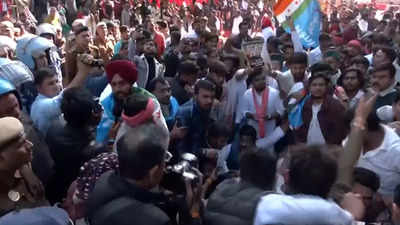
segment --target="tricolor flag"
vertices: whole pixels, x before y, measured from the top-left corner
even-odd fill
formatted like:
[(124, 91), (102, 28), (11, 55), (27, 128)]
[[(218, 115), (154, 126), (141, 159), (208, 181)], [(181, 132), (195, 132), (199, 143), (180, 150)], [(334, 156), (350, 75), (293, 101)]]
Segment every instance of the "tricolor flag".
[(273, 10), (276, 17), (280, 24), (282, 24), (287, 32), (290, 32), (290, 30), (286, 23), (286, 19), (288, 16), (292, 16), (296, 30), (298, 33), (302, 43), (305, 48), (316, 48), (319, 44), (319, 36), (321, 27), (320, 6), (318, 0), (278, 0), (278, 2), (274, 5)]

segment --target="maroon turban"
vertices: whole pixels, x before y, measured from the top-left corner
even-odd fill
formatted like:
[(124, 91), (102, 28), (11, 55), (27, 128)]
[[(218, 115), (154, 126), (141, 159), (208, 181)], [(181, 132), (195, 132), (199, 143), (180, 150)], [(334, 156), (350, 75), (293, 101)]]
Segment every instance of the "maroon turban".
[(112, 61), (106, 65), (105, 69), (107, 76), (108, 81), (111, 82), (114, 76), (117, 74), (130, 83), (135, 83), (137, 80), (137, 72), (136, 65), (130, 61), (128, 60), (116, 60)]

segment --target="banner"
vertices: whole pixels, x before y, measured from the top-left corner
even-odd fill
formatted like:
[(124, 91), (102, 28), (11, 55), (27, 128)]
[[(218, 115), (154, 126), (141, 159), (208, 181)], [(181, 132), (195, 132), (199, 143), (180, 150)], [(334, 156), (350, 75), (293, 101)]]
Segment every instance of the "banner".
[(318, 0), (280, 0), (274, 5), (273, 10), (275, 15), (278, 21), (282, 24), (286, 31), (290, 33), (290, 30), (286, 22), (286, 18), (289, 16), (293, 17), (294, 24), (297, 32), (303, 45), (303, 47), (308, 48), (314, 48), (319, 46), (319, 39), (321, 24), (320, 6)]

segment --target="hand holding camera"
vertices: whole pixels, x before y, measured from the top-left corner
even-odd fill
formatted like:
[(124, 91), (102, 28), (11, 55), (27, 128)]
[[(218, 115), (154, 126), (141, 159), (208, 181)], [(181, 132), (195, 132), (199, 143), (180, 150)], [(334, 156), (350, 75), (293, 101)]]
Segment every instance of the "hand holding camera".
[(82, 54), (78, 55), (78, 57), (79, 61), (86, 65), (93, 67), (100, 67), (104, 66), (104, 61), (101, 59), (95, 59), (92, 55), (88, 54), (84, 53), (86, 54)]

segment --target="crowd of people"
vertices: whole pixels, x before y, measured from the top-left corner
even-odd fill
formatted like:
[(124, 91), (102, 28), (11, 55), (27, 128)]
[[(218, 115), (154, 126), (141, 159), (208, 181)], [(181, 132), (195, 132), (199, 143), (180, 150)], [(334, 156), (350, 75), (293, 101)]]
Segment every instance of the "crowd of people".
[(0, 225), (43, 225), (110, 225), (141, 224), (270, 225), (274, 224), (301, 225), (400, 224), (400, 89), (400, 11), (390, 7), (380, 18), (372, 5), (359, 8), (352, 6), (340, 6), (327, 13), (321, 12), (321, 29), (317, 47), (309, 49), (304, 47), (293, 18), (289, 17), (280, 25), (273, 13), (274, 1), (171, 1), (81, 0), (15, 1), (3, 0), (0, 11)]

